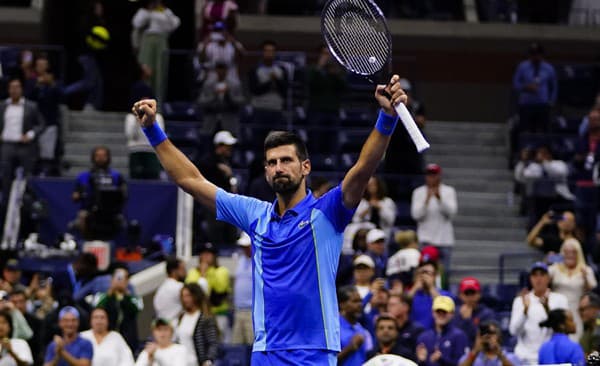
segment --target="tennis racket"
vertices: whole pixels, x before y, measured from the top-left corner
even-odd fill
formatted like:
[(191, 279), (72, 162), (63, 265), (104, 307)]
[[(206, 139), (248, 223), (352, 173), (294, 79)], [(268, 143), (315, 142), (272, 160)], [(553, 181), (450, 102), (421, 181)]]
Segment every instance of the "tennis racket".
[[(321, 18), (321, 30), (326, 43), (334, 58), (346, 69), (351, 72), (364, 77), (373, 82), (374, 75), (378, 74), (389, 64), (392, 54), (392, 39), (384, 15), (377, 5), (371, 0), (330, 0), (323, 8)], [(422, 152), (430, 146), (423, 136), (403, 102), (399, 104), (394, 108), (415, 145), (418, 152)]]

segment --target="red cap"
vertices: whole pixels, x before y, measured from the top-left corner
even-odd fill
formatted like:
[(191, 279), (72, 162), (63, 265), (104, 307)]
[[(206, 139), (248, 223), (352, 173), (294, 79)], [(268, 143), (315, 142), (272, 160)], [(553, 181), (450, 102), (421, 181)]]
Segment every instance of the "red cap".
[(425, 246), (421, 251), (421, 262), (438, 262), (439, 258), (440, 257), (439, 250), (433, 246)]
[(426, 166), (425, 172), (428, 174), (437, 174), (441, 173), (442, 169), (441, 168), (438, 164), (431, 163)]
[(476, 278), (472, 277), (467, 277), (462, 279), (459, 286), (459, 290), (461, 293), (466, 291), (469, 290), (473, 290), (479, 292), (480, 292), (481, 288), (479, 281)]

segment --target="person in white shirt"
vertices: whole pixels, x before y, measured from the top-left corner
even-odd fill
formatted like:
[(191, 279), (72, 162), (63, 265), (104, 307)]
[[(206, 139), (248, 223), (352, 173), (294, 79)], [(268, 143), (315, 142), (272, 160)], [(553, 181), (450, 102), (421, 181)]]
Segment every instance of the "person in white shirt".
[(448, 269), (450, 264), (451, 249), (455, 240), (452, 219), (456, 215), (458, 207), (457, 203), (456, 190), (452, 187), (441, 183), (441, 176), (442, 170), (440, 166), (436, 164), (428, 164), (426, 168), (426, 173), (425, 178), (426, 184), (415, 189), (412, 194), (411, 209), (411, 216), (417, 223), (417, 234), (421, 244), (425, 245), (429, 244), (437, 247), (441, 253), (441, 258), (445, 268)]
[(33, 364), (33, 359), (31, 351), (26, 341), (21, 339), (11, 339), (10, 337), (12, 333), (12, 317), (9, 311), (4, 310), (0, 312), (0, 366), (25, 366)]
[[(161, 166), (152, 147), (151, 147), (141, 129), (133, 113), (128, 113), (125, 118), (125, 135), (127, 139), (127, 146), (129, 153), (129, 173), (131, 179), (159, 179), (160, 176)], [(156, 121), (163, 130), (164, 128), (164, 120), (161, 114), (157, 112)]]
[(166, 265), (167, 279), (161, 284), (157, 290), (153, 299), (154, 310), (158, 318), (163, 318), (169, 321), (174, 322), (182, 311), (182, 308), (180, 298), (180, 292), (183, 287), (183, 282), (186, 275), (186, 268), (184, 262), (174, 257), (167, 258)]
[(234, 297), (234, 314), (232, 336), (232, 344), (241, 344), (252, 345), (254, 341), (254, 337), (252, 317), (252, 296), (253, 288), (252, 284), (253, 276), (251, 238), (243, 231), (237, 242), (238, 246), (242, 249), (238, 258), (235, 277), (233, 293)]
[(533, 183), (543, 178), (551, 179), (553, 183), (553, 191), (547, 193), (552, 194), (556, 194), (565, 200), (570, 201), (574, 200), (575, 196), (571, 193), (567, 184), (567, 178), (569, 173), (569, 169), (566, 163), (561, 160), (554, 160), (551, 151), (547, 146), (541, 146), (536, 149), (535, 155), (535, 159), (527, 164), (522, 164), (515, 168), (515, 177), (517, 181), (524, 182), (526, 186), (526, 194), (530, 195), (533, 194)]
[(386, 242), (388, 241), (391, 235), (391, 231), (395, 221), (397, 208), (393, 200), (387, 196), (387, 190), (384, 181), (378, 177), (374, 176), (369, 179), (363, 198), (360, 202), (353, 217), (352, 222), (371, 222), (384, 231)]
[[(400, 280), (404, 286), (408, 286), (412, 283), (413, 271), (418, 267), (421, 257), (421, 253), (418, 248), (419, 246), (418, 239), (415, 231), (411, 230), (397, 231), (394, 236), (396, 244), (400, 245), (400, 250), (388, 258), (386, 269), (386, 275), (388, 278), (392, 277)], [(391, 279), (392, 283), (395, 280)]]
[(134, 366), (134, 361), (133, 356), (129, 347), (121, 335), (114, 331), (109, 331), (109, 324), (108, 315), (105, 309), (101, 308), (95, 308), (90, 315), (90, 321), (91, 329), (81, 333), (81, 337), (88, 340), (92, 343), (94, 351), (91, 366)]
[(146, 343), (144, 350), (139, 355), (134, 366), (168, 366), (173, 365), (183, 366), (188, 365), (188, 351), (183, 345), (172, 342), (174, 331), (171, 323), (165, 319), (157, 318), (151, 323), (152, 331), (153, 341)]
[(509, 328), (510, 334), (517, 337), (517, 343), (514, 351), (517, 357), (522, 360), (524, 364), (537, 364), (538, 360), (538, 352), (543, 343), (549, 339), (551, 335), (550, 329), (540, 327), (539, 323), (547, 319), (548, 311), (556, 309), (568, 309), (568, 303), (567, 299), (564, 295), (550, 291), (550, 278), (547, 265), (542, 262), (536, 262), (531, 266), (529, 278), (531, 284), (532, 290), (523, 293), (515, 298), (513, 302)]

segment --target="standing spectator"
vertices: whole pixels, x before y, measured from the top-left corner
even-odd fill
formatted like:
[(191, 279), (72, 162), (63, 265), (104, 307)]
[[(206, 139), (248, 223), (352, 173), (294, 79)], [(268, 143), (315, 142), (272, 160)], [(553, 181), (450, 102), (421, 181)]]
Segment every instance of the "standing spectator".
[(133, 27), (142, 33), (138, 58), (139, 64), (149, 66), (151, 70), (151, 75), (150, 84), (155, 94), (159, 100), (162, 100), (164, 91), (165, 73), (168, 69), (168, 55), (165, 59), (164, 54), (168, 49), (168, 35), (180, 26), (180, 19), (168, 8), (164, 6), (162, 0), (150, 0), (146, 8), (141, 8), (137, 11), (132, 20)]
[(583, 326), (581, 318), (578, 311), (580, 300), (583, 294), (595, 288), (597, 284), (593, 269), (586, 265), (585, 258), (580, 243), (575, 239), (566, 239), (561, 247), (560, 253), (563, 258), (563, 262), (556, 263), (549, 267), (549, 272), (553, 290), (557, 293), (563, 294), (567, 298), (569, 309), (576, 326), (575, 332), (570, 336), (573, 341), (578, 341), (583, 333)]
[(433, 302), (431, 310), (434, 320), (434, 329), (425, 330), (418, 338), (417, 341), (416, 356), (420, 365), (433, 366), (456, 366), (460, 358), (465, 352), (469, 345), (467, 338), (464, 332), (452, 325), (451, 321), (455, 311), (454, 301), (450, 297), (441, 295), (436, 297)]
[(143, 304), (142, 299), (130, 293), (128, 288), (129, 282), (129, 271), (127, 267), (123, 265), (118, 265), (113, 268), (111, 286), (107, 293), (101, 293), (96, 295), (95, 303), (96, 307), (104, 308), (108, 314), (109, 318), (110, 329), (113, 329), (121, 333), (132, 351), (137, 349), (138, 345), (137, 322), (137, 317), (139, 313), (143, 308)]
[(212, 365), (216, 359), (218, 354), (217, 331), (217, 326), (214, 318), (210, 310), (207, 297), (198, 284), (192, 283), (187, 283), (181, 290), (181, 303), (184, 311), (179, 317), (175, 331), (175, 339), (186, 348), (188, 356), (187, 361), (187, 366), (205, 365)]
[(108, 314), (104, 308), (95, 308), (90, 315), (90, 323), (91, 329), (85, 331), (81, 333), (81, 337), (92, 343), (93, 347), (93, 356), (91, 366), (103, 366), (107, 365), (114, 366), (133, 366), (134, 361), (132, 352), (122, 336), (118, 332), (109, 330), (109, 319)]
[(585, 356), (581, 346), (577, 343), (569, 339), (568, 335), (573, 334), (576, 330), (575, 324), (570, 310), (560, 309), (554, 309), (548, 313), (547, 319), (539, 323), (540, 327), (548, 328), (552, 329), (553, 333), (551, 339), (545, 342), (540, 348), (538, 361), (540, 365), (549, 364), (569, 364), (577, 366), (585, 366)]
[(387, 260), (386, 275), (391, 280), (397, 279), (402, 282), (403, 287), (409, 288), (412, 284), (414, 276), (414, 271), (419, 265), (421, 254), (418, 248), (419, 245), (417, 236), (415, 231), (411, 230), (397, 231), (394, 236), (396, 244), (401, 248)]
[(375, 277), (380, 278), (385, 277), (386, 271), (386, 267), (387, 257), (385, 253), (386, 234), (382, 230), (378, 229), (371, 229), (367, 234), (366, 240), (367, 242), (367, 250), (366, 254), (372, 258), (375, 264)]
[[(451, 297), (450, 293), (437, 287), (435, 281), (437, 274), (437, 268), (434, 263), (425, 261), (416, 269), (414, 284), (408, 293), (412, 300), (411, 314), (410, 317), (413, 321), (420, 323), (425, 329), (432, 329), (434, 326), (434, 318), (431, 310), (434, 299), (441, 295)], [(454, 310), (454, 302), (452, 307)]]
[(54, 277), (53, 286), (53, 290), (55, 294), (67, 295), (67, 297), (73, 298), (73, 294), (76, 293), (96, 275), (97, 269), (97, 258), (94, 254), (87, 252), (83, 252), (71, 263), (68, 264), (65, 272), (61, 272), (59, 275)]
[(550, 211), (543, 215), (535, 226), (531, 230), (528, 234), (527, 239), (528, 244), (543, 251), (546, 254), (555, 254), (559, 252), (563, 242), (569, 239), (574, 239), (579, 240), (578, 230), (576, 224), (576, 219), (574, 213), (570, 211), (565, 211), (561, 214)]
[(398, 329), (397, 324), (394, 318), (387, 314), (383, 314), (378, 316), (375, 323), (376, 341), (377, 342), (375, 348), (367, 353), (367, 360), (380, 354), (391, 354), (400, 355), (405, 357), (405, 349), (398, 341)]
[(594, 168), (600, 154), (600, 105), (595, 105), (589, 112), (587, 116), (587, 124), (584, 131), (577, 141), (575, 155), (572, 161), (573, 171), (570, 176), (577, 181), (589, 182), (594, 180)]
[(183, 286), (183, 282), (186, 276), (186, 268), (184, 262), (174, 257), (169, 257), (166, 262), (166, 267), (167, 277), (164, 282), (160, 285), (155, 294), (153, 301), (154, 309), (156, 313), (157, 317), (165, 319), (171, 322), (175, 321), (182, 310), (180, 298), (180, 292)]
[(600, 349), (600, 297), (597, 293), (589, 292), (582, 296), (578, 311), (581, 317), (584, 328), (583, 333), (579, 341), (586, 355), (588, 355), (594, 351)]
[(492, 321), (486, 321), (479, 325), (475, 342), (470, 352), (466, 353), (459, 361), (459, 366), (520, 366), (521, 362), (512, 352), (508, 352), (502, 348), (502, 332), (498, 324)]
[(157, 318), (151, 324), (153, 340), (145, 345), (144, 349), (139, 355), (134, 366), (176, 365), (188, 365), (188, 352), (184, 345), (173, 343), (173, 337), (174, 333), (172, 324), (165, 319)]
[(241, 253), (238, 258), (233, 291), (234, 314), (232, 336), (232, 343), (237, 344), (241, 344), (252, 345), (254, 340), (253, 326), (252, 321), (252, 280), (253, 276), (251, 238), (243, 231), (237, 242), (241, 249)]
[(239, 76), (236, 64), (245, 50), (242, 44), (234, 38), (232, 34), (227, 31), (226, 25), (222, 22), (216, 22), (213, 26), (211, 33), (199, 44), (197, 48), (198, 58), (195, 62), (195, 66), (199, 74), (199, 81), (207, 80), (214, 72), (217, 64), (222, 64), (226, 70), (226, 78), (240, 84)]
[[(13, 290), (10, 295), (10, 300), (13, 304), (15, 309), (20, 312), (27, 322), (28, 326), (33, 330), (33, 335), (27, 342), (33, 357), (33, 364), (36, 366), (43, 364), (43, 347), (42, 340), (43, 324), (41, 320), (31, 313), (27, 312), (27, 297), (25, 291), (21, 290)], [(4, 338), (0, 333), (0, 339)], [(11, 323), (11, 333), (13, 328)]]
[[(127, 139), (127, 146), (129, 153), (129, 175), (131, 179), (159, 179), (160, 175), (161, 167), (160, 163), (153, 149), (148, 142), (140, 128), (133, 113), (128, 113), (125, 118), (125, 135)], [(156, 117), (156, 121), (164, 130), (164, 120), (161, 114), (157, 113)]]
[(411, 215), (417, 223), (417, 233), (421, 244), (427, 244), (436, 246), (440, 250), (445, 270), (449, 270), (451, 249), (454, 244), (454, 231), (452, 221), (457, 212), (457, 205), (456, 192), (453, 187), (441, 183), (441, 176), (442, 170), (440, 166), (436, 164), (429, 164), (426, 168), (426, 184), (413, 190), (411, 205)]
[(369, 179), (363, 198), (360, 202), (355, 214), (353, 217), (353, 222), (362, 222), (366, 221), (375, 224), (377, 228), (381, 229), (385, 234), (384, 240), (387, 242), (391, 235), (391, 231), (396, 219), (396, 205), (392, 199), (387, 196), (387, 191), (384, 180), (376, 176), (374, 176)]
[(466, 277), (461, 280), (459, 287), (459, 298), (462, 304), (458, 308), (454, 318), (454, 324), (463, 331), (467, 335), (470, 345), (474, 344), (477, 334), (477, 327), (483, 322), (494, 319), (494, 312), (486, 306), (480, 302), (481, 296), (481, 286), (478, 280), (473, 277)]
[(21, 282), (21, 278), (22, 274), (19, 263), (19, 260), (15, 258), (12, 258), (7, 260), (2, 271), (2, 282), (0, 286), (3, 290), (9, 293), (16, 290), (26, 290), (25, 286)]
[(362, 317), (363, 311), (363, 305), (358, 291), (352, 286), (344, 286), (338, 290), (338, 299), (340, 311), (340, 330), (341, 350), (337, 356), (339, 366), (361, 366), (366, 360), (366, 354), (372, 347), (372, 339), (370, 333), (357, 321)]
[(339, 121), (339, 115), (343, 92), (346, 87), (345, 75), (342, 69), (337, 62), (333, 59), (328, 47), (325, 45), (321, 45), (318, 50), (319, 54), (316, 64), (311, 65), (308, 70), (307, 80), (308, 86), (308, 122), (315, 126), (334, 125)]
[(58, 315), (59, 325), (63, 336), (55, 335), (52, 342), (47, 346), (44, 366), (90, 366), (93, 358), (93, 346), (91, 342), (81, 337), (78, 331), (79, 325), (79, 311), (75, 308), (71, 306), (66, 306), (60, 310)]
[(547, 265), (542, 262), (536, 262), (531, 267), (529, 274), (529, 279), (532, 289), (523, 293), (515, 298), (513, 302), (509, 328), (510, 334), (517, 337), (517, 343), (515, 349), (515, 353), (524, 363), (535, 364), (538, 362), (538, 352), (542, 344), (549, 339), (550, 335), (548, 331), (540, 327), (540, 323), (548, 318), (548, 314), (551, 310), (558, 309), (568, 309), (568, 303), (567, 299), (564, 295), (550, 291), (550, 278)]
[(398, 328), (397, 354), (410, 359), (416, 362), (416, 356), (415, 351), (418, 337), (424, 330), (422, 326), (410, 319), (411, 308), (412, 300), (406, 295), (391, 294), (389, 300), (388, 299), (387, 311), (395, 320)]
[(203, 18), (202, 36), (206, 35), (211, 28), (218, 22), (223, 22), (233, 34), (237, 26), (238, 6), (236, 2), (232, 0), (208, 0), (204, 7), (202, 12)]
[(12, 337), (13, 330), (11, 313), (3, 309), (0, 313), (0, 347), (1, 351), (0, 358), (0, 365), (5, 366), (18, 366), (33, 365), (33, 359), (31, 351), (27, 343), (21, 339), (16, 339)]
[(356, 257), (353, 262), (353, 275), (355, 288), (359, 294), (361, 299), (363, 299), (369, 294), (371, 286), (371, 281), (373, 278), (375, 271), (375, 264), (373, 260), (370, 256), (362, 254)]

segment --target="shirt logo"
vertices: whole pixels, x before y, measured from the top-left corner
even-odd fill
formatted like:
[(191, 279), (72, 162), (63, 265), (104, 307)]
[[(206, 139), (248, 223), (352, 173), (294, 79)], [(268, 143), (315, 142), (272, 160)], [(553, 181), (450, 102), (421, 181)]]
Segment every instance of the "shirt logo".
[(305, 221), (301, 221), (298, 225), (298, 229), (301, 229), (310, 224), (310, 221), (308, 220), (303, 220)]

